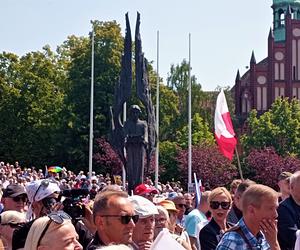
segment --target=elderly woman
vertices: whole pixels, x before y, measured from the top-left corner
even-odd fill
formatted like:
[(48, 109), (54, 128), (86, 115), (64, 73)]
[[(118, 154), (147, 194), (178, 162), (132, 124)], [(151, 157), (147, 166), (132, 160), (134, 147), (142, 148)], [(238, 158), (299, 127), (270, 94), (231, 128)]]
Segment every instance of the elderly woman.
[(231, 207), (232, 201), (231, 195), (228, 190), (224, 187), (219, 187), (212, 190), (208, 198), (209, 208), (212, 214), (212, 218), (210, 222), (205, 226), (201, 229), (199, 237), (201, 246), (201, 250), (215, 250), (224, 232), (229, 229), (229, 225), (226, 220), (228, 214)]
[(36, 220), (32, 225), (28, 234), (25, 245), (25, 250), (48, 250), (52, 249), (69, 250), (81, 250), (83, 249), (81, 245), (78, 241), (78, 236), (73, 225), (71, 221), (71, 217), (62, 211), (58, 211), (49, 214), (48, 216), (41, 217)]
[[(159, 212), (159, 216), (166, 214), (165, 218), (167, 221), (163, 223), (161, 218), (160, 220), (161, 220), (160, 224), (166, 226), (171, 234), (171, 236), (187, 250), (191, 250), (190, 242), (188, 236), (185, 231), (183, 232), (179, 235), (175, 233), (177, 215), (178, 211), (175, 206), (174, 202), (169, 200), (164, 200), (159, 203), (159, 205), (163, 208), (158, 210)], [(155, 227), (157, 227), (158, 219), (160, 218), (156, 217)], [(167, 211), (168, 212), (160, 213), (160, 212), (163, 209)]]

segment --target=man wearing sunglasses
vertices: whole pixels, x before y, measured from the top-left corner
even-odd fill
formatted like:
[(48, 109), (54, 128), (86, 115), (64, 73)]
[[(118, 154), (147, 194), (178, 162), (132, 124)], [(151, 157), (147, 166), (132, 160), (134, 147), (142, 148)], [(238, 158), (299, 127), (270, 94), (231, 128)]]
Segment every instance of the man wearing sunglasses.
[(93, 207), (93, 214), (95, 225), (97, 229), (94, 238), (90, 243), (86, 249), (91, 250), (98, 249), (98, 247), (117, 244), (123, 244), (128, 245), (132, 243), (132, 239), (133, 231), (136, 222), (138, 221), (139, 217), (135, 215), (133, 206), (130, 202), (128, 198), (128, 194), (124, 192), (120, 191), (107, 191), (100, 193), (96, 196)]
[(1, 201), (3, 203), (4, 207), (4, 211), (13, 210), (23, 213), (25, 212), (25, 209), (27, 201), (27, 196), (25, 188), (23, 186), (16, 184), (11, 184), (6, 187), (6, 189), (4, 189), (3, 194)]

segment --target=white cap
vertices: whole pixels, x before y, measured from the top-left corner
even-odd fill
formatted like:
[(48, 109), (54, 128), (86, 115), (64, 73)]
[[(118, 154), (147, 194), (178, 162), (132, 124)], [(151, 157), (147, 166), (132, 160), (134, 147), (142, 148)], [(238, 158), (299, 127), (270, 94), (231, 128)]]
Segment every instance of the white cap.
[(31, 203), (35, 201), (39, 201), (47, 197), (56, 192), (60, 192), (60, 189), (57, 183), (55, 182), (51, 182), (51, 180), (47, 179), (41, 179), (43, 180), (39, 180), (33, 181), (27, 184), (25, 187), (28, 197), (28, 198)]
[(155, 205), (152, 202), (145, 198), (141, 196), (137, 195), (134, 195), (128, 198), (133, 205), (134, 207), (135, 213), (141, 218), (145, 218), (149, 216), (159, 214), (157, 209)]

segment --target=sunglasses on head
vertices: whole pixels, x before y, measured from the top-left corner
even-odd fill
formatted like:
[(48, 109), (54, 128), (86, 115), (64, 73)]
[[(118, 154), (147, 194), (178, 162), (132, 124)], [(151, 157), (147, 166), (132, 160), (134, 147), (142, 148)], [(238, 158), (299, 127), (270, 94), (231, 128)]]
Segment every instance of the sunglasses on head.
[(134, 223), (137, 223), (139, 219), (139, 215), (131, 215), (133, 216), (129, 215), (101, 215), (101, 217), (119, 217), (121, 219), (121, 223), (125, 225), (125, 224), (129, 224), (129, 223), (131, 220), (132, 219)]
[(211, 201), (210, 203), (210, 207), (215, 210), (216, 209), (217, 209), (221, 206), (222, 209), (227, 210), (230, 208), (231, 203), (229, 202), (225, 202)]
[(51, 222), (55, 222), (57, 224), (61, 224), (65, 221), (63, 220), (70, 220), (72, 219), (68, 214), (63, 211), (54, 211), (56, 212), (51, 212), (51, 213), (46, 216), (48, 216), (50, 220), (49, 220), (40, 237), (38, 241), (37, 247), (38, 246), (39, 246), (42, 239), (46, 233), (51, 223)]
[(46, 180), (42, 180), (39, 186), (34, 194), (33, 199), (34, 202), (35, 200), (35, 198), (42, 186), (44, 189), (47, 188), (49, 186), (50, 182), (49, 180), (45, 179)]
[(14, 202), (18, 202), (22, 201), (23, 202), (27, 202), (27, 197), (25, 196), (16, 196), (18, 197), (14, 197), (12, 198)]

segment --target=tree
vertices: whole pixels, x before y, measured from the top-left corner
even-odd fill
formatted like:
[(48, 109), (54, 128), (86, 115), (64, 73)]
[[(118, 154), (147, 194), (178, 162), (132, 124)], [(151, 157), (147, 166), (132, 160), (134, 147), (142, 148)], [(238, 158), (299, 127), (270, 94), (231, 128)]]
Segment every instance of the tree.
[(274, 147), (275, 151), (282, 156), (291, 155), (300, 156), (300, 106), (298, 100), (294, 99), (289, 102), (287, 98), (283, 99), (279, 98), (271, 105), (271, 109), (259, 117), (257, 117), (257, 111), (253, 110), (248, 118), (249, 132), (248, 134), (242, 137), (242, 143), (246, 151), (246, 153), (251, 151), (252, 148), (261, 149), (268, 147)]
[[(178, 129), (183, 128), (188, 122), (188, 96), (189, 74), (189, 63), (184, 59), (181, 64), (175, 66), (171, 64), (170, 73), (167, 79), (167, 86), (176, 91), (179, 101), (179, 107), (178, 105), (179, 114), (174, 125)], [(192, 100), (192, 117), (196, 113), (202, 113), (202, 104), (205, 98), (206, 94), (202, 90), (201, 85), (197, 81), (196, 77), (193, 75), (191, 76)]]
[(31, 52), (20, 58), (15, 55), (8, 53), (4, 53), (0, 55), (1, 65), (1, 85), (2, 99), (0, 104), (1, 138), (3, 138), (0, 148), (0, 156), (10, 161), (18, 160), (28, 164), (47, 164), (58, 160), (59, 151), (57, 149), (57, 145), (61, 142), (58, 133), (61, 125), (60, 120), (61, 113), (64, 106), (63, 102), (64, 94), (59, 87), (65, 80), (65, 74), (57, 69), (57, 56), (46, 45), (41, 52)]
[(285, 158), (277, 154), (274, 148), (266, 148), (264, 149), (253, 149), (245, 159), (245, 164), (246, 162), (247, 167), (250, 171), (250, 175), (248, 177), (262, 184), (267, 185), (276, 189), (277, 187), (277, 179), (280, 173), (284, 171), (294, 172), (300, 169), (300, 160), (289, 156)]
[[(192, 172), (197, 174), (197, 178), (202, 180), (202, 184), (211, 188), (229, 185), (233, 178), (238, 177), (238, 171), (236, 167), (230, 163), (230, 161), (221, 154), (216, 146), (195, 146), (192, 150)], [(181, 171), (181, 175), (183, 183), (187, 183), (188, 165), (188, 150), (183, 148), (178, 154), (177, 160)]]
[[(213, 145), (215, 141), (214, 142), (214, 137), (212, 132), (208, 125), (208, 123), (203, 120), (198, 113), (195, 113), (195, 114), (192, 120), (192, 145)], [(184, 126), (182, 130), (178, 131), (176, 135), (178, 144), (183, 148), (187, 148), (188, 146), (188, 125)]]
[[(66, 91), (67, 98), (65, 100), (67, 107), (64, 118), (65, 122), (65, 145), (68, 150), (67, 155), (69, 164), (81, 167), (87, 166), (88, 160), (88, 152), (90, 103), (91, 59), (91, 39), (86, 37), (80, 37), (70, 36), (58, 50), (62, 59), (67, 61), (68, 69), (68, 87)], [(120, 62), (123, 46), (123, 40), (120, 27), (115, 21), (111, 22), (104, 22), (94, 21), (93, 24), (95, 35), (95, 52), (94, 59), (95, 63), (94, 68), (95, 89), (94, 94), (95, 95), (94, 102), (94, 139), (108, 134), (110, 125), (110, 108), (114, 93), (114, 87), (119, 76), (120, 68)]]
[(96, 139), (95, 144), (96, 144), (95, 149), (96, 153), (93, 155), (94, 163), (94, 169), (95, 169), (99, 170), (96, 172), (99, 172), (103, 174), (109, 173), (111, 175), (118, 175), (122, 173), (122, 164), (119, 158), (104, 137)]
[(180, 170), (178, 167), (177, 156), (180, 149), (175, 142), (165, 141), (159, 144), (159, 164), (160, 162), (159, 169), (159, 173), (160, 179), (162, 182), (166, 182), (171, 180), (173, 179), (178, 180), (180, 175)]

